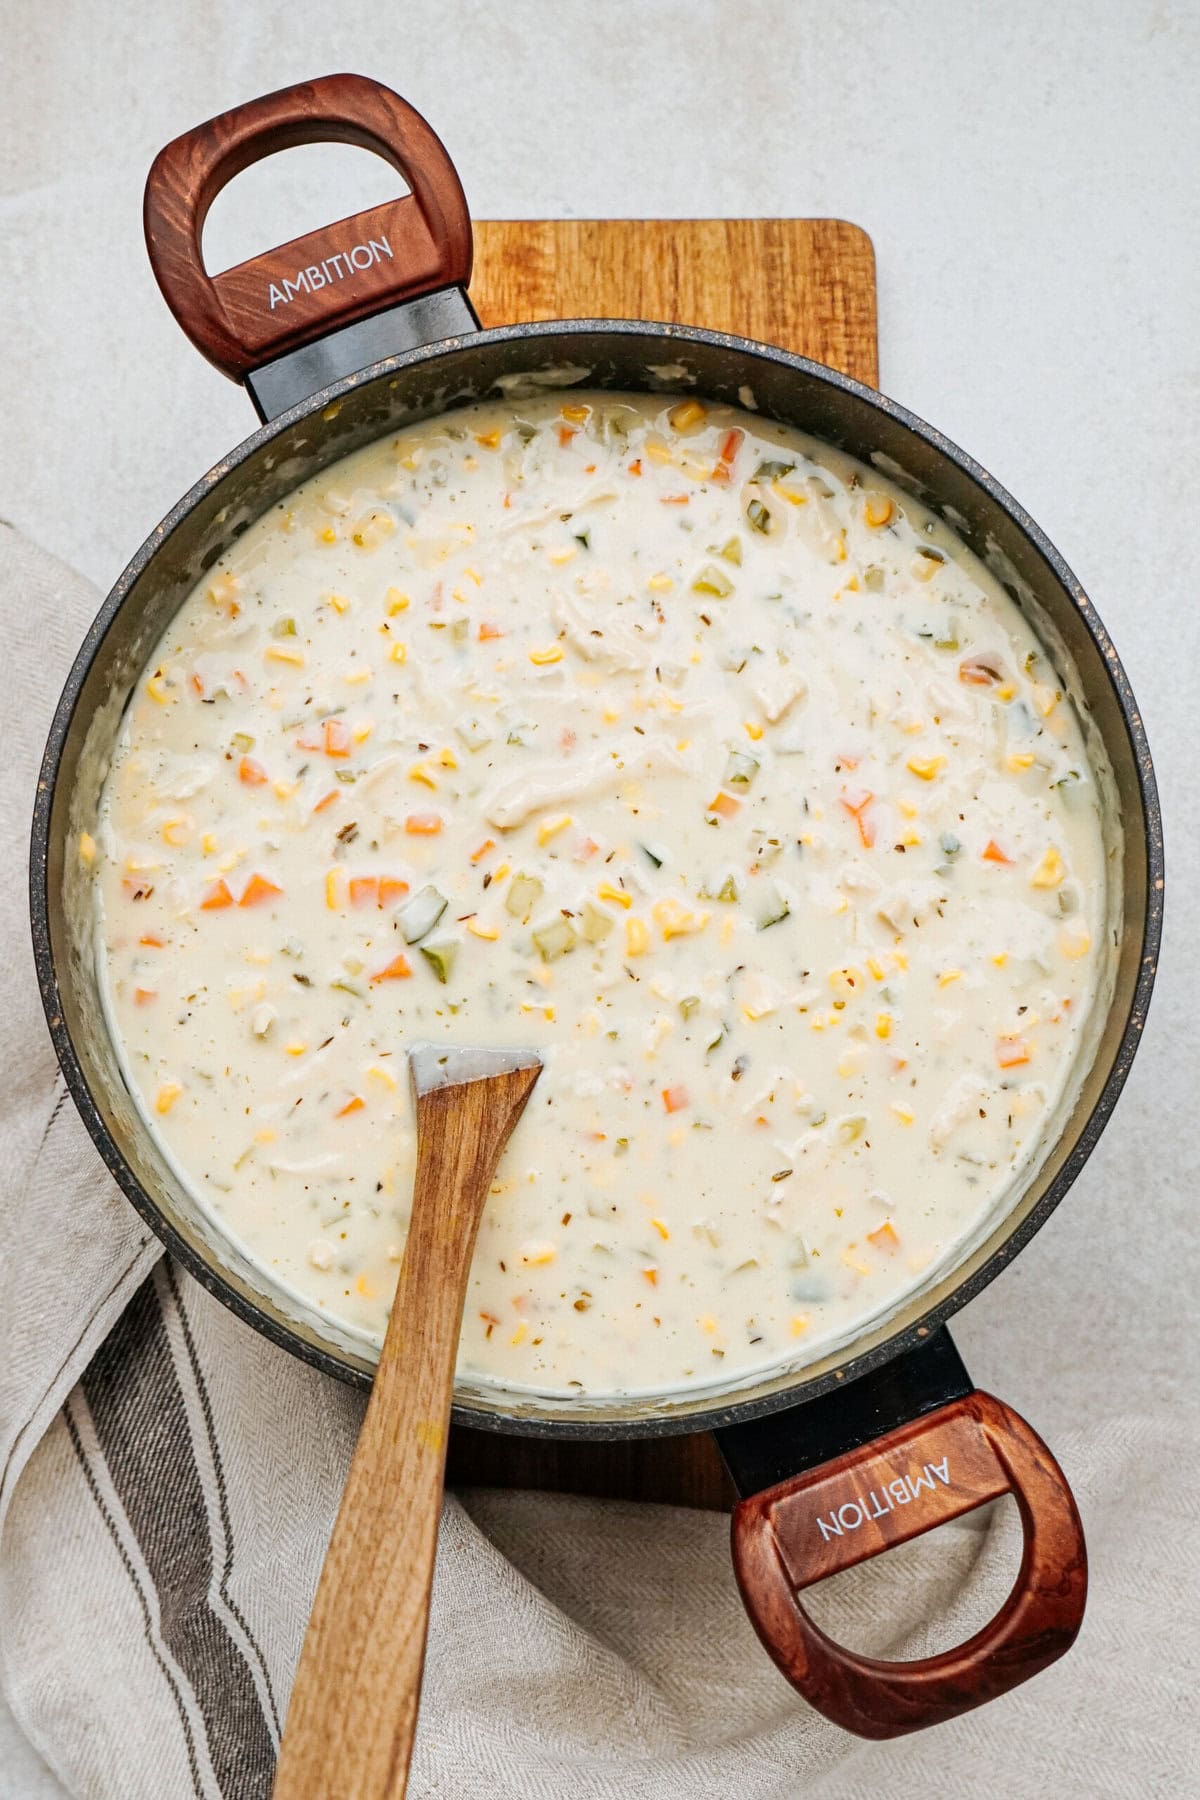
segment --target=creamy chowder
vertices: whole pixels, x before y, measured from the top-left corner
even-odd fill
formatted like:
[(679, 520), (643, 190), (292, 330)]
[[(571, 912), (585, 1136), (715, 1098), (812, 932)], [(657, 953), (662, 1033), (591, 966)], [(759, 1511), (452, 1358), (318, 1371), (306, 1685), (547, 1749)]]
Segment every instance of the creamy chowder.
[(95, 833), (78, 847), (92, 870), (110, 1026), (144, 1119), (208, 1211), (299, 1302), (379, 1341), (402, 1256), (415, 1151), (404, 1047), (410, 1038), (537, 1047), (546, 1067), (498, 1173), (482, 1224), (461, 1337), (460, 1376), (571, 1396), (707, 1387), (820, 1351), (899, 1302), (998, 1208), (1041, 1147), (1047, 1119), (1066, 1089), (1107, 948), (1104, 856), (1096, 782), (1061, 674), (1014, 602), (942, 524), (880, 475), (786, 428), (691, 398), (576, 392), (477, 405), (404, 430), (319, 474), (246, 531), (175, 616), (131, 699)]

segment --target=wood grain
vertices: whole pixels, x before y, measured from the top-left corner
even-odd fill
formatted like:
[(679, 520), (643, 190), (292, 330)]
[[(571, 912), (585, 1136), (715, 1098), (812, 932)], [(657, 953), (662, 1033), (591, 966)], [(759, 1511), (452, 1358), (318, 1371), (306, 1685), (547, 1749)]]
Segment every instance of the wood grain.
[(414, 1080), (418, 1137), (411, 1219), (397, 1292), (372, 1393), (323, 1569), (290, 1701), (273, 1800), (397, 1800), (405, 1793), (419, 1700), (455, 1364), (465, 1295), (478, 1224), (498, 1159), (541, 1071), (536, 1059), (524, 1068), (422, 1090)]
[[(878, 379), (874, 256), (870, 238), (859, 228), (839, 220), (775, 219), (703, 220), (474, 221), (475, 261), (470, 295), (485, 325), (560, 317), (639, 317), (700, 325), (768, 340), (876, 386)], [(450, 1484), (522, 1487), (730, 1510), (734, 1500), (733, 1487), (709, 1434), (595, 1444), (508, 1437), (456, 1426), (451, 1437), (447, 1476)]]
[(878, 385), (874, 255), (870, 238), (858, 227), (839, 220), (776, 219), (702, 220), (476, 221), (472, 299), (485, 325), (563, 317), (632, 317), (692, 324), (769, 341)]
[[(1012, 1689), (1064, 1654), (1078, 1634), (1087, 1597), (1087, 1560), (1080, 1519), (1067, 1482), (1049, 1450), (1022, 1418), (992, 1396), (976, 1391), (839, 1458), (739, 1503), (734, 1513), (732, 1540), (735, 1570), (749, 1616), (775, 1663), (811, 1704), (842, 1728), (870, 1738), (890, 1738), (953, 1718)], [(1016, 1498), (1024, 1530), (1024, 1554), (1015, 1585), (997, 1615), (964, 1644), (935, 1656), (903, 1664), (881, 1661), (847, 1650), (822, 1633), (801, 1604), (797, 1594), (827, 1576), (860, 1563), (1008, 1491)]]

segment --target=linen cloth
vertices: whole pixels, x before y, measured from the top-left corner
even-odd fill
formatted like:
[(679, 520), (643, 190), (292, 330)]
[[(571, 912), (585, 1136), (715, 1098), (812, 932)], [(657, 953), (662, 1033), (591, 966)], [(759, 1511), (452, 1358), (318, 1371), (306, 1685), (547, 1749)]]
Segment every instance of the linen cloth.
[[(41, 1018), (28, 939), (21, 853), (45, 729), (66, 668), (97, 603), (89, 584), (0, 526), (0, 600), (7, 636), (0, 686), (6, 730), (0, 955), (8, 1026), (0, 1043), (4, 1175), (0, 1213), (0, 1682), (15, 1718), (69, 1795), (84, 1800), (265, 1800), (302, 1633), (362, 1412), (361, 1398), (259, 1339), (167, 1260), (105, 1171), (65, 1093)], [(847, 1737), (804, 1705), (769, 1663), (742, 1611), (730, 1568), (724, 1517), (682, 1510), (476, 1490), (445, 1501), (411, 1795), (469, 1800), (650, 1800), (854, 1796), (926, 1783), (947, 1795), (1159, 1796), (1195, 1792), (1197, 1421), (1163, 1409), (1106, 1418), (1103, 1392), (1095, 1392), (1083, 1429), (1054, 1441), (1083, 1511), (1096, 1582), (1080, 1642), (1062, 1662), (1016, 1693), (937, 1731), (881, 1747)], [(812, 1599), (824, 1624), (845, 1641), (883, 1656), (920, 1656), (971, 1634), (1000, 1605), (1020, 1554), (1015, 1508), (1007, 1501), (827, 1583)]]

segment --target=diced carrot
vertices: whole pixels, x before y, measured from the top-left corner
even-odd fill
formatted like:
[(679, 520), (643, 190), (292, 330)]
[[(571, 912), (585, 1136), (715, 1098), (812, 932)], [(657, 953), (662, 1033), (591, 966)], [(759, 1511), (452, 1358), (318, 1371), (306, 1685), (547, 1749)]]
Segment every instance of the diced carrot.
[(405, 831), (411, 835), (435, 835), (441, 832), (443, 825), (443, 820), (440, 814), (432, 812), (409, 814), (405, 822)]
[(643, 472), (641, 459), (639, 458), (628, 464), (628, 472), (635, 477), (641, 477)]
[(836, 760), (836, 767), (853, 770), (858, 768), (860, 760), (858, 756), (846, 753), (841, 753)]
[(384, 968), (370, 976), (371, 983), (378, 983), (386, 980), (401, 979), (411, 976), (411, 967), (403, 953), (400, 953)]
[(338, 799), (338, 790), (330, 790), (313, 808), (313, 813), (319, 813), (323, 811)]
[(197, 695), (203, 699), (205, 691), (203, 682), (197, 673), (193, 673), (190, 678), (191, 684)]
[(690, 496), (686, 494), (680, 494), (676, 495), (660, 496), (660, 503), (667, 505), (688, 505), (690, 502)]
[(141, 945), (149, 947), (165, 947), (166, 939), (155, 933), (148, 933), (141, 936), (139, 940)]
[(380, 910), (387, 910), (409, 893), (409, 882), (400, 879), (386, 876), (379, 879), (378, 888), (378, 903)]
[(298, 737), (295, 741), (296, 747), (306, 751), (315, 753), (324, 751), (324, 739), (321, 733)]
[(494, 623), (484, 621), (479, 626), (478, 635), (479, 641), (487, 641), (499, 639), (504, 635)]
[(893, 1251), (899, 1247), (899, 1238), (891, 1222), (886, 1220), (882, 1225), (875, 1230), (867, 1234), (867, 1241), (879, 1249)]
[(982, 853), (982, 858), (994, 863), (1012, 866), (1012, 860), (994, 840), (990, 838)]
[(651, 1285), (656, 1286), (658, 1278), (658, 1272), (656, 1268), (644, 1268), (642, 1271), (643, 1276)]
[(959, 665), (959, 680), (967, 685), (994, 685), (1000, 678), (1000, 672), (992, 665), (982, 659), (966, 659)]
[(1028, 1046), (1021, 1040), (1011, 1037), (1003, 1037), (997, 1040), (996, 1054), (998, 1066), (1003, 1069), (1021, 1066), (1031, 1062), (1031, 1052)]
[(332, 758), (344, 758), (349, 756), (352, 742), (351, 732), (341, 717), (331, 717), (324, 722), (324, 750), (326, 755)]
[(667, 1112), (672, 1113), (685, 1109), (690, 1103), (687, 1089), (681, 1083), (662, 1090), (662, 1098)]
[(242, 756), (239, 766), (239, 777), (242, 783), (254, 786), (266, 784), (268, 778), (266, 771), (257, 760), (248, 756)]
[(574, 852), (574, 862), (581, 863), (587, 861), (599, 851), (599, 845), (595, 840), (589, 837), (582, 840)]
[(871, 847), (875, 840), (875, 825), (865, 814), (874, 797), (870, 791), (865, 791), (857, 798), (844, 791), (840, 798), (841, 805), (855, 820), (863, 847)]
[(233, 897), (224, 879), (218, 879), (207, 890), (201, 901), (201, 910), (214, 910), (227, 907), (233, 904)]
[(253, 907), (283, 895), (283, 890), (278, 886), (256, 872), (251, 877), (238, 903), (240, 907)]
[(744, 432), (738, 428), (733, 428), (727, 434), (721, 446), (717, 463), (713, 471), (712, 480), (719, 484), (727, 484), (730, 480), (732, 466), (744, 437)]
[(365, 1101), (359, 1096), (355, 1095), (334, 1115), (338, 1118), (353, 1114), (365, 1108)]
[(135, 1004), (139, 1007), (143, 1007), (152, 1003), (157, 997), (157, 991), (139, 987), (134, 992)]
[(739, 810), (740, 802), (734, 797), (723, 791), (719, 791), (706, 810), (725, 818), (733, 818)]
[(349, 880), (349, 897), (351, 906), (359, 908), (369, 906), (377, 906), (379, 902), (379, 881), (377, 877), (356, 877)]
[(488, 838), (471, 854), (470, 859), (472, 863), (477, 863), (486, 855), (488, 851), (495, 848), (495, 840)]
[(565, 448), (569, 446), (577, 432), (575, 427), (560, 423), (556, 428), (556, 433), (560, 446)]

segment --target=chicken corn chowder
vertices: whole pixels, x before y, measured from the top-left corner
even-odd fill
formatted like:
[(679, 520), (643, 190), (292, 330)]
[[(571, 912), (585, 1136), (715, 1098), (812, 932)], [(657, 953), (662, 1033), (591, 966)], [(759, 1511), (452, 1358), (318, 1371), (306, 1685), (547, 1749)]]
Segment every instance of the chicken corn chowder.
[(248, 529), (178, 611), (131, 698), (94, 834), (78, 845), (93, 874), (106, 1005), (128, 1084), (147, 1124), (208, 1213), (299, 1303), (378, 1343), (403, 1250), (416, 1145), (404, 1047), (411, 1038), (536, 1047), (546, 1067), (496, 1177), (480, 1230), (462, 1330), (459, 1376), (556, 1395), (612, 1395), (707, 1387), (822, 1353), (927, 1281), (1028, 1173), (1072, 1072), (1105, 948), (1105, 865), (1096, 782), (1061, 674), (1017, 606), (947, 528), (884, 477), (792, 430), (692, 398), (578, 392), (482, 403), (403, 430), (317, 475)]

